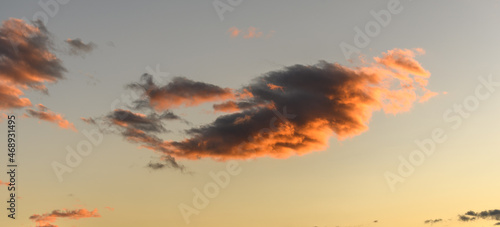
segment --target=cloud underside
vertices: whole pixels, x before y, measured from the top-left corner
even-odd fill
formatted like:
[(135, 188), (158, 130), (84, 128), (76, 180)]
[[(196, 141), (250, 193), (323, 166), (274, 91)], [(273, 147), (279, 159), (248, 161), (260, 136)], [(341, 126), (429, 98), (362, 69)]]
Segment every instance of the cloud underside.
[[(170, 157), (185, 159), (211, 158), (218, 160), (255, 158), (267, 156), (277, 158), (286, 158), (292, 155), (301, 155), (316, 151), (324, 150), (328, 145), (328, 139), (333, 136), (341, 140), (355, 136), (366, 131), (373, 112), (382, 110), (386, 113), (393, 114), (409, 111), (415, 102), (423, 102), (437, 94), (427, 89), (429, 74), (414, 58), (417, 54), (424, 54), (422, 49), (394, 49), (374, 59), (373, 63), (368, 63), (358, 67), (350, 67), (322, 61), (314, 65), (294, 65), (280, 70), (267, 73), (253, 80), (249, 85), (236, 90), (178, 77), (165, 85), (155, 84), (150, 75), (143, 75), (140, 81), (127, 87), (141, 91), (142, 98), (135, 101), (136, 105), (129, 114), (135, 115), (146, 109), (155, 112), (168, 111), (176, 108), (194, 106), (209, 102), (220, 102), (213, 105), (214, 111), (226, 113), (211, 123), (186, 130), (187, 139), (179, 141), (168, 141), (160, 138), (161, 128), (148, 123), (148, 127), (126, 127), (122, 134), (127, 140)], [(123, 129), (123, 123), (108, 118), (108, 124)], [(153, 121), (163, 122), (163, 119), (156, 117)]]

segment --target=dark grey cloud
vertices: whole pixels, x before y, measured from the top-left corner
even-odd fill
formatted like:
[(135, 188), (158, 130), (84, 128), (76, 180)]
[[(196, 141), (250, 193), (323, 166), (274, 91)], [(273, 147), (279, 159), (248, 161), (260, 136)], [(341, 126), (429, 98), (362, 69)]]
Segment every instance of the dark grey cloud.
[(438, 223), (444, 221), (441, 219), (430, 219), (423, 222), (426, 224), (433, 224)]
[[(165, 122), (176, 120), (184, 122), (182, 118), (175, 114), (169, 111), (165, 111), (160, 114), (154, 112), (147, 114), (137, 113), (129, 110), (117, 109), (102, 117), (92, 118), (82, 118), (83, 121), (87, 123), (99, 126), (102, 132), (112, 134), (117, 134), (121, 136), (129, 142), (139, 144), (143, 147), (157, 151), (161, 150), (164, 143), (162, 139), (157, 135), (171, 132), (165, 127)], [(178, 169), (186, 173), (186, 168), (182, 165), (176, 162), (174, 158), (169, 155), (161, 152), (160, 162), (153, 163), (149, 163), (147, 167), (154, 169), (161, 169), (166, 167)]]
[(151, 162), (147, 165), (147, 167), (153, 170), (158, 170), (168, 168), (172, 168), (181, 170), (181, 172), (188, 172), (187, 169), (184, 165), (179, 164), (172, 156), (162, 156), (159, 161)]
[(155, 113), (152, 113), (148, 115), (138, 114), (140, 113), (134, 113), (130, 111), (119, 109), (117, 109), (106, 116), (107, 120), (108, 120), (113, 124), (128, 128), (137, 129), (145, 132), (156, 133), (165, 132), (169, 131), (164, 127), (162, 119), (166, 119), (171, 120), (180, 118), (172, 113), (166, 113), (159, 115)]
[(459, 221), (468, 222), (468, 221), (472, 221), (476, 220), (476, 217), (472, 217), (465, 215), (459, 215)]
[(161, 86), (157, 85), (153, 80), (152, 76), (148, 74), (143, 74), (140, 81), (141, 82), (130, 84), (126, 87), (141, 91), (144, 99), (136, 101), (137, 108), (150, 107), (160, 111), (181, 106), (195, 106), (207, 102), (229, 99), (234, 97), (232, 90), (228, 88), (222, 88), (218, 86), (206, 83), (193, 81), (183, 77), (176, 77), (172, 79), (172, 81), (165, 85)]
[[(303, 154), (324, 149), (327, 145), (329, 137), (335, 135), (341, 139), (357, 135), (368, 129), (368, 123), (372, 112), (381, 108), (384, 102), (393, 102), (392, 108), (405, 110), (406, 106), (400, 107), (398, 102), (378, 96), (380, 92), (393, 92), (382, 85), (383, 73), (374, 69), (363, 71), (325, 62), (321, 62), (315, 65), (294, 65), (279, 71), (270, 72), (256, 79), (249, 85), (241, 89), (252, 93), (246, 98), (213, 106), (220, 109), (229, 105), (234, 106), (240, 111), (218, 117), (215, 121), (209, 124), (187, 130), (190, 139), (171, 142), (167, 147), (168, 153), (178, 157), (193, 159), (208, 157), (218, 159), (243, 159), (255, 157), (266, 156), (281, 158), (296, 154)], [(402, 93), (411, 92), (401, 88)], [(405, 100), (407, 96), (397, 97)]]
[(117, 131), (124, 131), (124, 129), (139, 130), (145, 132), (154, 134), (170, 132), (171, 131), (165, 128), (165, 121), (178, 120), (183, 122), (186, 121), (179, 116), (169, 111), (165, 111), (160, 114), (153, 112), (146, 115), (141, 113), (133, 112), (129, 110), (120, 109), (116, 109), (103, 117), (91, 118), (93, 117), (85, 118), (81, 118), (81, 120), (89, 124), (100, 125), (104, 125), (108, 128), (104, 128), (103, 130), (107, 131), (115, 129), (121, 129)]
[(95, 49), (96, 47), (97, 49), (97, 45), (92, 42), (90, 42), (86, 44), (85, 43), (81, 41), (82, 40), (78, 38), (76, 39), (68, 39), (64, 41), (69, 45), (69, 53), (72, 55), (84, 55), (89, 53)]
[[(67, 71), (60, 60), (55, 56), (52, 39), (50, 34), (40, 21), (36, 21), (31, 25), (19, 19), (11, 18), (2, 22), (0, 29), (0, 83), (4, 86), (8, 86), (12, 89), (23, 90), (29, 88), (44, 92), (48, 92), (45, 83), (54, 83), (64, 78), (64, 73)], [(15, 108), (19, 102), (14, 102), (11, 107)], [(17, 92), (16, 96), (22, 95), (22, 92)], [(29, 103), (23, 103), (24, 107)]]
[(249, 102), (251, 101), (241, 101), (237, 102), (233, 101), (226, 101), (226, 102), (213, 105), (213, 109), (216, 111), (223, 112), (236, 112), (253, 108), (259, 107), (262, 105), (259, 103), (254, 102), (256, 101)]
[(93, 118), (86, 118), (82, 117), (81, 120), (88, 124), (91, 124), (96, 125), (97, 123), (95, 119)]
[(461, 221), (465, 222), (478, 220), (482, 219), (489, 220), (493, 220), (500, 221), (500, 210), (496, 209), (492, 210), (487, 210), (479, 212), (471, 211), (466, 212), (465, 214), (459, 215), (459, 221)]

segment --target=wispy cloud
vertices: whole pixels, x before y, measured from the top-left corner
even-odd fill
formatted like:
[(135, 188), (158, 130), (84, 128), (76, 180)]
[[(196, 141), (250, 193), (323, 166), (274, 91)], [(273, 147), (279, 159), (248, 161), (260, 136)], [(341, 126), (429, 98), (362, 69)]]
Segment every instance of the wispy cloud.
[(57, 124), (60, 128), (72, 130), (76, 132), (77, 131), (73, 124), (64, 118), (64, 116), (60, 114), (52, 112), (48, 108), (41, 104), (37, 104), (37, 109), (28, 108), (26, 111), (27, 114), (25, 116), (29, 117), (38, 118), (37, 119)]
[[(155, 113), (145, 114), (129, 111), (131, 110), (116, 109), (103, 117), (93, 118), (81, 118), (85, 122), (99, 126), (103, 132), (121, 135), (129, 142), (139, 144), (143, 147), (155, 150), (161, 149), (162, 140), (156, 135), (169, 132), (171, 132), (165, 128), (165, 121), (179, 120), (180, 121), (186, 123), (182, 118), (169, 111), (166, 111), (160, 114)], [(159, 162), (149, 163), (146, 167), (156, 170), (168, 167), (178, 169), (184, 172), (185, 171), (185, 167), (177, 162), (173, 157), (161, 151), (161, 156)]]
[(35, 222), (36, 222), (37, 226), (40, 227), (57, 227), (57, 225), (52, 224), (58, 220), (58, 219), (63, 218), (72, 219), (77, 220), (83, 218), (94, 218), (101, 217), (101, 215), (99, 214), (97, 209), (93, 210), (94, 211), (89, 211), (85, 209), (80, 209), (76, 210), (55, 210), (49, 213), (41, 214), (42, 215), (36, 214), (35, 214), (29, 217), (29, 219)]
[(430, 220), (425, 220), (424, 223), (427, 224), (432, 224), (430, 225), (437, 223), (443, 222), (443, 220), (441, 219), (428, 219)]
[(228, 31), (230, 35), (230, 37), (232, 37), (233, 38), (238, 36), (241, 32), (241, 30), (240, 30), (236, 27), (231, 27)]
[(262, 36), (263, 34), (263, 32), (258, 30), (257, 28), (253, 27), (249, 27), (246, 34), (243, 37), (246, 39), (254, 38), (258, 38)]
[(248, 29), (244, 30), (239, 29), (236, 27), (232, 27), (228, 29), (228, 32), (231, 38), (241, 37), (240, 36), (245, 39), (262, 38), (269, 38), (273, 36), (275, 32), (276, 31), (270, 31), (266, 34), (258, 28), (250, 26)]
[[(413, 58), (418, 54), (423, 54), (426, 52), (420, 48), (416, 48), (412, 50), (406, 49), (396, 49), (390, 50), (386, 53), (383, 53), (383, 57), (375, 57), (376, 61), (386, 66), (400, 71), (401, 72), (405, 72), (410, 73), (414, 75), (425, 77), (429, 77), (430, 73), (421, 66), (419, 62)], [(403, 74), (404, 77), (408, 74)]]
[(84, 55), (91, 52), (92, 51), (97, 47), (97, 45), (91, 42), (90, 42), (86, 44), (81, 41), (82, 40), (78, 38), (76, 39), (68, 39), (65, 41), (69, 46), (69, 53), (73, 55)]

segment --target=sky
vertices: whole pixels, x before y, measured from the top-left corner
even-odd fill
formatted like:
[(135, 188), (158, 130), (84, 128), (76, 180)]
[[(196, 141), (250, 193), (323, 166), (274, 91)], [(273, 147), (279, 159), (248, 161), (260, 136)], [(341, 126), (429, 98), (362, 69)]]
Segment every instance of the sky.
[[(3, 202), (0, 226), (80, 226), (173, 226), (209, 227), (242, 226), (318, 227), (379, 226), (389, 227), (454, 226), (500, 226), (499, 141), (494, 138), (500, 134), (500, 89), (499, 0), (474, 1), (388, 0), (364, 1), (287, 1), (211, 0), (189, 1), (135, 1), (23, 0), (0, 3), (0, 136), (2, 140), (0, 197), (5, 202), (15, 193), (15, 219), (10, 218), (9, 203)], [(8, 161), (9, 116), (15, 116), (16, 170), (15, 191), (11, 191)]]

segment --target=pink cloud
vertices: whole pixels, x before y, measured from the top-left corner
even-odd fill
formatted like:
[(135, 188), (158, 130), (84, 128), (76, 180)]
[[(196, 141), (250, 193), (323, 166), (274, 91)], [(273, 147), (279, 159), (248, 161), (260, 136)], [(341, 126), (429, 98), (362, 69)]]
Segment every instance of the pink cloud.
[(63, 218), (72, 219), (76, 220), (84, 218), (94, 218), (101, 217), (101, 215), (99, 214), (97, 209), (93, 210), (94, 211), (89, 211), (85, 209), (71, 210), (67, 210), (65, 209), (61, 211), (59, 210), (55, 210), (49, 213), (41, 214), (42, 215), (36, 214), (35, 214), (29, 217), (29, 219), (35, 222), (36, 222), (37, 226), (40, 227), (57, 227), (57, 225), (53, 225), (52, 223), (56, 222), (58, 219)]
[(63, 115), (55, 113), (49, 110), (48, 108), (41, 104), (38, 104), (36, 109), (29, 108), (25, 111), (28, 113), (24, 116), (30, 117), (37, 118), (37, 119), (57, 124), (60, 128), (72, 130), (76, 132), (77, 131), (73, 124), (74, 123), (72, 123), (65, 119)]

